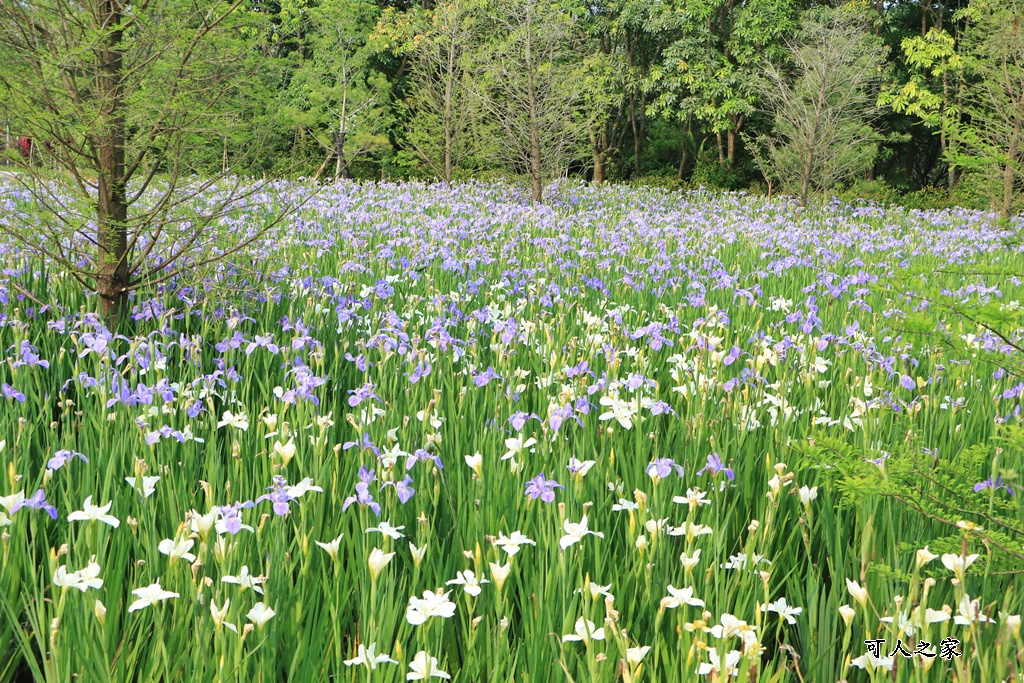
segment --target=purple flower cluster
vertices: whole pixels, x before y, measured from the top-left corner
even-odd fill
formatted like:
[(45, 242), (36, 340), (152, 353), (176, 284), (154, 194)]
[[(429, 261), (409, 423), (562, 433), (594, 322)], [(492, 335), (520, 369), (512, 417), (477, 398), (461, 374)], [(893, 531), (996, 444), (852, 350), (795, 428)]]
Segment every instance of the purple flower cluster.
[(555, 489), (565, 489), (555, 480), (546, 478), (545, 473), (542, 472), (535, 477), (527, 482), (525, 490), (525, 495), (534, 500), (539, 499), (546, 503), (552, 503), (555, 498)]

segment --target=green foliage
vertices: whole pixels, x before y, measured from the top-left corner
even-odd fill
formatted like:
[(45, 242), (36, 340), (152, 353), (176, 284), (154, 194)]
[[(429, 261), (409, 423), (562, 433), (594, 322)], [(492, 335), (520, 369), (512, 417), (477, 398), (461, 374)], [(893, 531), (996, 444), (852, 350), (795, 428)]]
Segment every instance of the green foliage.
[(691, 111), (714, 133), (731, 132), (735, 134), (742, 128), (744, 119), (756, 111), (756, 88), (762, 59), (780, 56), (783, 51), (782, 40), (798, 26), (796, 7), (788, 0), (761, 0), (736, 4), (719, 0), (702, 0), (681, 5), (672, 16), (670, 26), (679, 37), (665, 49), (664, 63), (651, 71), (651, 82), (661, 95), (652, 106), (652, 111), (678, 118)]
[[(412, 82), (406, 110), (401, 118), (406, 122), (403, 140), (410, 156), (420, 161), (429, 176), (451, 181), (456, 168), (471, 166), (474, 158), (474, 133), (479, 140), (482, 123), (481, 104), (475, 96), (470, 79), (475, 68), (480, 33), (485, 27), (484, 4), (475, 0), (446, 0), (435, 7), (419, 33), (402, 48), (412, 63)], [(378, 33), (382, 30), (383, 22), (378, 24)], [(394, 34), (394, 29), (383, 29)]]
[[(879, 96), (879, 106), (888, 106), (898, 113), (906, 113), (919, 118), (928, 126), (948, 133), (952, 126), (959, 122), (961, 114), (955, 98), (964, 64), (963, 57), (956, 52), (954, 37), (945, 31), (932, 28), (924, 37), (916, 36), (905, 38), (901, 45), (905, 59), (912, 72), (910, 80), (897, 90), (885, 89)], [(950, 87), (951, 79), (954, 87)]]
[(767, 63), (765, 77), (758, 86), (773, 124), (771, 132), (748, 138), (755, 161), (768, 181), (779, 181), (784, 189), (796, 193), (801, 203), (805, 203), (812, 192), (828, 191), (862, 174), (873, 165), (880, 137), (871, 125), (877, 115), (873, 94), (885, 49), (878, 39), (869, 33), (870, 16), (845, 6), (840, 8), (821, 8), (805, 13), (799, 34), (788, 42), (787, 64)]
[(859, 201), (872, 202), (884, 206), (902, 204), (903, 196), (882, 180), (870, 180), (857, 179), (846, 188), (836, 194), (837, 199), (849, 203), (855, 203)]
[(294, 73), (288, 91), (292, 126), (307, 132), (318, 142), (322, 154), (335, 160), (334, 177), (350, 177), (352, 160), (389, 149), (390, 142), (384, 133), (389, 112), (386, 106), (389, 86), (385, 75), (372, 66), (373, 49), (368, 44), (368, 36), (378, 20), (378, 7), (370, 0), (323, 0), (310, 14), (311, 54)]
[(746, 186), (747, 176), (741, 168), (724, 166), (719, 162), (715, 152), (706, 148), (697, 159), (693, 172), (689, 180), (691, 186), (702, 186), (712, 189), (736, 190)]
[[(193, 96), (190, 103), (203, 102), (204, 122), (183, 134), (183, 154), (189, 169), (207, 173), (226, 169), (278, 176), (447, 177), (499, 169), (512, 175), (529, 171), (522, 162), (508, 163), (508, 145), (500, 143), (501, 121), (470, 93), (496, 88), (478, 69), (499, 46), (500, 35), (486, 17), (504, 17), (500, 0), (447, 0), (437, 3), (395, 3), (382, 0), (288, 0), (242, 4), (229, 30), (219, 31), (210, 53), (217, 68), (245, 72), (245, 87), (230, 86), (218, 97)], [(777, 155), (773, 165), (792, 173), (803, 164), (754, 141), (793, 134), (780, 131), (762, 66), (768, 59), (792, 76), (791, 47), (802, 23), (817, 10), (789, 0), (603, 1), (556, 3), (573, 24), (557, 68), (578, 74), (560, 92), (572, 102), (564, 130), (578, 128), (552, 175), (590, 176), (595, 165), (601, 165), (600, 178), (615, 180), (640, 175), (671, 175), (709, 186), (740, 188), (767, 182), (773, 193), (802, 191), (761, 162), (761, 173), (750, 173), (753, 162)], [(863, 175), (887, 179), (914, 206), (984, 203), (1009, 215), (1017, 205), (1015, 188), (1022, 184), (1016, 160), (1006, 181), (1007, 161), (1019, 156), (1008, 147), (1012, 122), (998, 122), (1012, 106), (997, 94), (999, 53), (996, 47), (1012, 48), (1013, 15), (1016, 0), (976, 0), (958, 12), (956, 4), (928, 5), (907, 1), (873, 6), (865, 32), (885, 40), (891, 52), (881, 65), (885, 86), (873, 95), (886, 114), (872, 125), (881, 146), (850, 152), (859, 170), (838, 183), (820, 168), (816, 190), (828, 193)], [(174, 35), (195, 24), (194, 10), (172, 2), (158, 23), (135, 26), (154, 38)], [(12, 98), (6, 126), (12, 138), (26, 131), (39, 102), (20, 115), (22, 98)], [(438, 59), (445, 34), (457, 57), (451, 79)], [(44, 120), (55, 131), (69, 131), (90, 117), (83, 115)], [(133, 103), (157, 105), (162, 97), (160, 87), (147, 86)], [(35, 77), (8, 58), (5, 72), (28, 83)], [(722, 172), (705, 167), (706, 149), (715, 149)], [(930, 185), (947, 185), (949, 200), (927, 190)], [(144, 130), (145, 105), (130, 129)], [(439, 83), (457, 83), (445, 97)], [(158, 154), (167, 141), (147, 142)], [(39, 158), (54, 162), (40, 146)], [(453, 24), (444, 17), (463, 17)]]
[(959, 15), (967, 24), (962, 42), (965, 68), (972, 83), (965, 96), (964, 112), (969, 116), (956, 124), (954, 132), (960, 146), (953, 158), (954, 163), (973, 170), (986, 178), (992, 205), (1007, 218), (1020, 207), (1020, 187), (1024, 178), (1024, 106), (1024, 33), (1021, 20), (1024, 7), (1020, 0), (973, 0)]

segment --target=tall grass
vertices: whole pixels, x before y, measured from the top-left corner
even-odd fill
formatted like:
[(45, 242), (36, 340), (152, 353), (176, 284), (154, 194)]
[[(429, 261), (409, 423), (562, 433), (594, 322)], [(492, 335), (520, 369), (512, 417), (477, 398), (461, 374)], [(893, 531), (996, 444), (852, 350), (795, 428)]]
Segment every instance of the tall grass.
[[(988, 215), (964, 212), (916, 213), (837, 205), (808, 209), (741, 195), (673, 194), (650, 190), (561, 186), (551, 206), (533, 207), (506, 186), (340, 185), (322, 191), (278, 234), (196, 281), (180, 281), (135, 302), (134, 334), (113, 335), (92, 312), (96, 304), (50, 266), (8, 246), (0, 282), (1, 482), (0, 680), (83, 681), (399, 681), (442, 674), (458, 681), (836, 681), (1017, 680), (1021, 659), (1020, 503), (1005, 489), (972, 487), (997, 473), (1014, 491), (1022, 453), (1005, 431), (1018, 420), (1018, 378), (955, 357), (901, 331), (901, 318), (921, 303), (873, 286), (900, 267), (930, 268), (952, 295), (1020, 302), (1021, 282), (965, 282), (941, 271), (952, 262), (1024, 264)], [(959, 503), (955, 518), (912, 506), (901, 488), (922, 455), (956, 479), (922, 479), (922, 495)], [(907, 649), (958, 638), (962, 657), (887, 657), (899, 638)], [(6, 187), (1, 221), (36, 209)], [(978, 346), (1001, 353), (1005, 346), (980, 329), (964, 328)], [(867, 658), (865, 640), (885, 639), (880, 659)], [(39, 490), (56, 510), (56, 521), (31, 498)], [(243, 211), (224, 230), (245, 230)]]

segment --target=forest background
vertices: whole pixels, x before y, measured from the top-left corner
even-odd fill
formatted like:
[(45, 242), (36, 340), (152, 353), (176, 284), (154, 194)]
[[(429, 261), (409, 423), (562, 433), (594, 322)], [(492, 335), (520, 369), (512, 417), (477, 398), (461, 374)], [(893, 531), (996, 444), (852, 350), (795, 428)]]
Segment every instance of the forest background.
[[(126, 5), (96, 0), (92, 43), (104, 39), (104, 6), (119, 7), (119, 46), (169, 35), (152, 54), (183, 54), (191, 43), (185, 37), (202, 34), (202, 68), (168, 73), (168, 82), (189, 81), (188, 97), (203, 98), (200, 116), (176, 129), (174, 155), (157, 149), (149, 157), (175, 164), (174, 173), (237, 174), (273, 177), (458, 180), (516, 176), (531, 184), (537, 201), (547, 181), (563, 178), (795, 194), (802, 202), (813, 196), (859, 197), (918, 207), (957, 205), (996, 210), (1008, 217), (1020, 207), (1024, 115), (1024, 42), (1018, 17), (1020, 0), (851, 2), (840, 6), (791, 0), (460, 0), (409, 2), (385, 0), (251, 0), (220, 4), (208, 14), (182, 0)], [(15, 151), (28, 128), (37, 141), (30, 151), (42, 165), (54, 145), (39, 138), (39, 115), (51, 105), (37, 95), (48, 76), (10, 69), (3, 144)], [(7, 42), (27, 54), (18, 36), (30, 13), (62, 12), (56, 3), (4, 3)], [(133, 97), (153, 97), (152, 72)], [(159, 136), (145, 137), (145, 145), (160, 147)], [(145, 49), (131, 58), (147, 65)]]

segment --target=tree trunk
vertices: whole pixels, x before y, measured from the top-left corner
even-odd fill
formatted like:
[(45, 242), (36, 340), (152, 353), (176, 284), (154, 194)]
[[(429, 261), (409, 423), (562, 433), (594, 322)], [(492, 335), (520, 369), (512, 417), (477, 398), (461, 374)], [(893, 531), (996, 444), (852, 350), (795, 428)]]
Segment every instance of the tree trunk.
[(1014, 189), (1016, 182), (1016, 173), (1022, 128), (1021, 120), (1017, 118), (1014, 123), (1013, 131), (1010, 138), (1006, 164), (1004, 168), (1003, 179), (1003, 193), (1001, 213), (1004, 218), (1010, 218), (1012, 214), (1014, 194)]
[[(956, 170), (952, 160), (954, 144), (950, 136), (947, 135), (947, 125), (943, 119), (940, 138), (942, 157), (947, 162), (947, 191), (951, 195), (956, 182)], [(949, 99), (949, 87), (947, 77), (945, 70), (942, 75), (943, 101), (948, 103)], [(941, 10), (940, 12), (940, 22), (941, 20)]]
[(542, 202), (543, 196), (541, 164), (541, 153), (540, 148), (539, 135), (535, 121), (535, 104), (531, 101), (530, 109), (531, 111), (531, 148), (530, 163), (532, 190), (531, 200), (536, 203)]
[(341, 177), (342, 160), (341, 156), (338, 152), (342, 145), (340, 138), (340, 134), (336, 131), (332, 133), (332, 140), (334, 144), (335, 166), (334, 179), (337, 180)]
[(595, 134), (592, 129), (590, 132), (590, 139), (592, 151), (593, 171), (592, 182), (597, 185), (603, 184), (605, 180), (604, 165), (604, 159), (605, 155), (604, 148), (602, 141), (603, 134)]
[(646, 105), (645, 96), (641, 94), (640, 105), (634, 117), (634, 124), (633, 128), (634, 136), (634, 162), (633, 175), (637, 177), (641, 176), (641, 159), (644, 141), (646, 133), (646, 122), (645, 113)]
[(123, 61), (122, 34), (120, 27), (122, 19), (120, 0), (101, 0), (99, 7), (101, 25), (112, 28), (109, 32), (103, 34), (96, 52), (100, 91), (99, 114), (102, 126), (96, 141), (98, 169), (97, 226), (98, 258), (96, 276), (97, 291), (101, 299), (102, 313), (109, 327), (114, 328), (119, 326), (127, 312), (129, 279), (127, 245), (127, 229), (128, 205), (124, 178), (125, 170), (125, 120), (123, 108), (121, 74)]
[(445, 134), (444, 165), (444, 178), (447, 183), (451, 183), (453, 175), (452, 164), (452, 132), (451, 119), (450, 115), (446, 115)]
[(681, 145), (681, 157), (677, 172), (677, 179), (683, 180), (687, 164), (689, 160), (690, 146), (692, 131), (692, 114), (688, 114)]
[(947, 165), (947, 190), (952, 190), (952, 179), (950, 176), (949, 172), (952, 168), (952, 164), (949, 163), (948, 146), (945, 127), (944, 124), (940, 130), (939, 141), (939, 158), (946, 161)]
[[(635, 149), (635, 143), (638, 133), (634, 98), (630, 95), (629, 100), (629, 111), (628, 120), (634, 141), (634, 151)], [(637, 172), (637, 164), (635, 158), (633, 167), (630, 171), (630, 177), (635, 176)]]
[(336, 163), (335, 172), (335, 180), (340, 179), (347, 179), (349, 174), (344, 154), (344, 145), (346, 134), (343, 129), (340, 129), (333, 134), (334, 139)]
[(313, 176), (311, 182), (316, 183), (323, 172), (326, 168), (329, 162), (334, 154), (333, 150), (327, 152), (327, 154), (324, 160)]
[(907, 149), (907, 172), (915, 190), (920, 188), (917, 182), (916, 166), (917, 168), (917, 152), (915, 140), (911, 137)]
[(527, 71), (527, 85), (528, 111), (530, 130), (530, 152), (531, 200), (535, 203), (541, 203), (543, 198), (541, 153), (539, 133), (539, 127), (537, 107), (537, 96), (532, 57), (532, 36), (527, 32), (525, 47), (525, 55)]
[(814, 155), (813, 150), (806, 157), (804, 172), (800, 180), (800, 205), (805, 207), (809, 194), (811, 181), (813, 170), (813, 163)]
[(729, 129), (727, 132), (727, 164), (730, 169), (735, 165), (736, 152), (736, 139), (737, 135), (735, 130)]
[(954, 145), (952, 140), (947, 140), (945, 147), (945, 156), (947, 160), (947, 192), (951, 196), (957, 181), (957, 170), (953, 163), (950, 160), (953, 154)]
[(444, 130), (445, 139), (444, 156), (444, 177), (446, 182), (451, 183), (453, 175), (452, 162), (454, 115), (454, 78), (456, 51), (454, 37), (448, 47), (448, 60), (447, 71), (445, 75)]
[(642, 136), (634, 136), (634, 153), (633, 176), (638, 178), (641, 174), (641, 164), (642, 142)]

